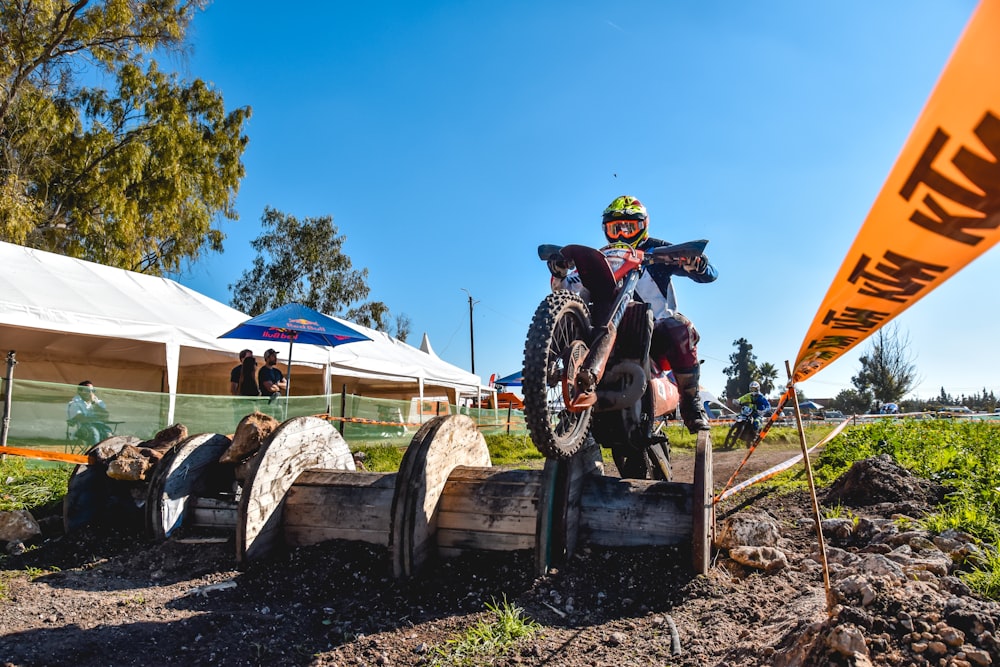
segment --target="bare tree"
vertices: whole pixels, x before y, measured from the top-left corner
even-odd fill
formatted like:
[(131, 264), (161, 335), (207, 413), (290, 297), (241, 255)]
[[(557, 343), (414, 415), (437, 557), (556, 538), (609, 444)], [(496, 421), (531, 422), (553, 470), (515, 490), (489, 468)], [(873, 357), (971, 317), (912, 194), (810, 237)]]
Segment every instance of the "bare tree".
[(875, 333), (864, 355), (860, 357), (861, 370), (851, 379), (859, 394), (869, 393), (880, 403), (899, 402), (917, 383), (917, 372), (910, 350), (909, 335), (900, 332), (897, 324), (893, 323), (882, 328)]

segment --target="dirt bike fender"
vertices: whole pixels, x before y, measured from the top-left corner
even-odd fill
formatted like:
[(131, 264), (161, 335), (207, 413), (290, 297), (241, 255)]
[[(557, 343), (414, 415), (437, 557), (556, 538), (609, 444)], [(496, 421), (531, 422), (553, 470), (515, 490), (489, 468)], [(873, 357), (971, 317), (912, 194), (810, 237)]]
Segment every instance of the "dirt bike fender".
[(573, 261), (584, 285), (594, 296), (594, 301), (602, 301), (609, 300), (615, 289), (617, 281), (603, 253), (596, 249), (580, 245), (568, 245), (563, 247), (561, 252), (562, 256)]

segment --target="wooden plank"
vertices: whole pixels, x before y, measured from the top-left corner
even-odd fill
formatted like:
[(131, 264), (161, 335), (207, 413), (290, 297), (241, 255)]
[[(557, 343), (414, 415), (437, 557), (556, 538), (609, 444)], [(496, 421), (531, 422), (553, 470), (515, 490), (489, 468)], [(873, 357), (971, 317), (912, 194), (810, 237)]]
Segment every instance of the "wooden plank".
[(487, 516), (479, 514), (463, 512), (453, 512), (441, 510), (438, 516), (438, 529), (447, 528), (453, 531), (462, 531), (489, 534), (494, 533), (499, 534), (510, 533), (534, 536), (537, 523), (535, 513), (528, 514), (503, 516), (493, 515)]
[(297, 503), (293, 505), (286, 503), (283, 529), (287, 531), (303, 528), (311, 528), (335, 531), (366, 530), (388, 532), (389, 522), (389, 505), (379, 506), (367, 506), (356, 508), (343, 508), (333, 511), (326, 506)]
[(714, 481), (713, 470), (712, 441), (709, 431), (703, 431), (699, 433), (696, 445), (694, 480), (692, 491), (692, 541), (693, 569), (696, 574), (707, 574), (712, 560), (711, 548), (715, 533)]
[(218, 528), (235, 529), (237, 522), (237, 512), (235, 506), (227, 509), (199, 507), (196, 506), (188, 510), (191, 515), (190, 519), (191, 525), (201, 528)]
[(584, 486), (580, 500), (580, 539), (586, 543), (604, 546), (654, 546), (679, 544), (691, 539), (691, 485), (671, 482), (659, 482), (602, 477), (590, 479)]
[(347, 445), (335, 427), (328, 421), (315, 417), (296, 417), (281, 424), (270, 436), (255, 456), (240, 499), (236, 536), (237, 561), (241, 566), (255, 559), (267, 555), (281, 540), (281, 525), (286, 494), (303, 471), (319, 468), (331, 470), (355, 470), (353, 458)]
[[(371, 485), (392, 487), (394, 483), (395, 473), (386, 473), (362, 471), (347, 468), (339, 469), (312, 468), (302, 472), (294, 482), (295, 487), (308, 487), (349, 486), (362, 487)], [(389, 474), (393, 479), (386, 483), (385, 479)]]
[(313, 545), (334, 540), (345, 540), (355, 542), (362, 542), (384, 547), (388, 547), (388, 530), (362, 530), (358, 529), (348, 530), (341, 526), (335, 527), (326, 526), (322, 527), (286, 526), (283, 535), (286, 544), (292, 547)]
[(535, 548), (535, 535), (519, 534), (481, 533), (443, 529), (439, 527), (436, 536), (436, 543), (439, 555), (460, 553), (464, 551), (510, 551)]
[(486, 516), (504, 516), (508, 515), (529, 516), (534, 520), (537, 515), (538, 497), (499, 496), (488, 498), (484, 504), (482, 497), (454, 493), (454, 488), (445, 489), (452, 492), (442, 494), (439, 511), (461, 512)]
[(401, 463), (392, 505), (389, 543), (395, 577), (414, 576), (437, 550), (432, 548), (436, 527), (439, 500), (450, 475), (458, 466), (487, 467), (491, 465), (488, 448), (474, 421), (464, 415), (449, 415), (432, 419), (420, 428), (409, 445)]

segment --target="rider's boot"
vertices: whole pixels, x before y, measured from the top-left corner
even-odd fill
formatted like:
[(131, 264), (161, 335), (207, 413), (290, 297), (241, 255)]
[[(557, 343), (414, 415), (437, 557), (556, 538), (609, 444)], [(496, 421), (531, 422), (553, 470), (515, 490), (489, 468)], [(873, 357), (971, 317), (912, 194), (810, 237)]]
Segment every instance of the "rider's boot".
[(674, 371), (674, 376), (680, 395), (680, 408), (681, 416), (685, 425), (691, 434), (710, 429), (709, 420), (700, 399), (699, 391), (700, 367), (695, 367), (693, 372), (682, 373)]

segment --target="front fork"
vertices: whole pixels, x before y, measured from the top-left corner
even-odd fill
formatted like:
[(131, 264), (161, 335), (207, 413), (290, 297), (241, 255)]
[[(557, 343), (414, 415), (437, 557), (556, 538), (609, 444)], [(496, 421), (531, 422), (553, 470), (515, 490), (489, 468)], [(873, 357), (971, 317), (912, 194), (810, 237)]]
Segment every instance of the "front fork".
[(596, 388), (600, 381), (615, 344), (618, 328), (631, 300), (640, 276), (638, 271), (633, 271), (626, 275), (622, 285), (603, 324), (594, 328), (595, 334), (592, 338), (591, 346), (582, 362), (575, 364), (579, 358), (581, 350), (576, 350), (567, 361), (566, 383), (572, 383), (573, 388), (570, 392), (568, 386), (564, 387), (564, 396), (567, 407), (570, 411), (577, 412), (591, 408), (597, 401)]

